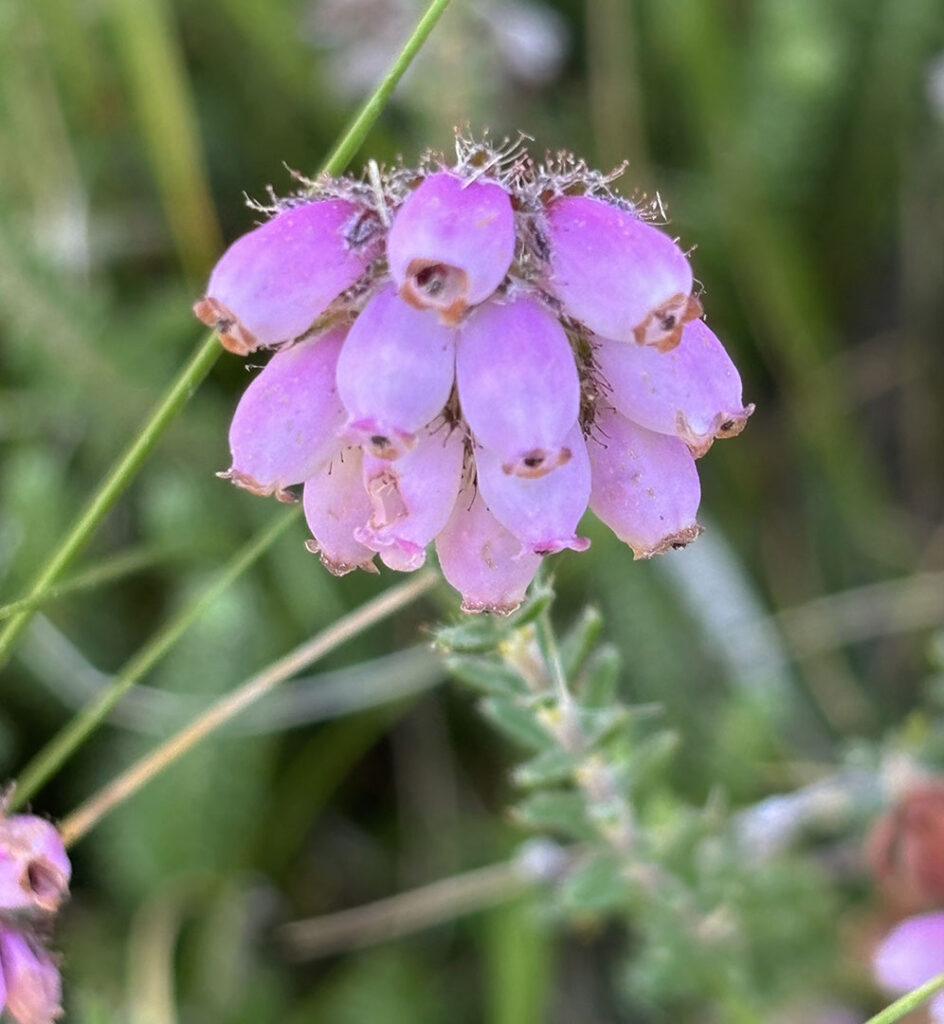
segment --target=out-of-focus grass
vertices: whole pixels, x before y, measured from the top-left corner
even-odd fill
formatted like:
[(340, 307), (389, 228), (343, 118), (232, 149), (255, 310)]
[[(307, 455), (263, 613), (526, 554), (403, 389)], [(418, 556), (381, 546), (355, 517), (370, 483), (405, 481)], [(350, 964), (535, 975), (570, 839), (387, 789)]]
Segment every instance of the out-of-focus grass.
[[(706, 518), (769, 628), (780, 629), (776, 614), (831, 593), (944, 567), (944, 380), (939, 327), (944, 309), (944, 113), (927, 86), (932, 59), (944, 48), (944, 13), (934, 0), (635, 0), (554, 0), (569, 50), (557, 76), (529, 81), (495, 35), (513, 5), (456, 2), (375, 131), (370, 153), (384, 159), (448, 144), (451, 119), (534, 135), (536, 150), (566, 146), (603, 162), (633, 159), (626, 182), (660, 190), (706, 290), (707, 314), (734, 354), (758, 410), (741, 439), (717, 445), (701, 464)], [(396, 2), (374, 0), (368, 38), (331, 51), (324, 0), (111, 0), (102, 4), (16, 0), (0, 9), (0, 564), (3, 601), (19, 597), (32, 572), (198, 335), (188, 309), (219, 246), (252, 225), (240, 193), (292, 187), (283, 165), (314, 171), (353, 107), (338, 70), (396, 51)], [(452, 773), (458, 810), (442, 819), (441, 856), (459, 870), (507, 856), (515, 837), (500, 816), (508, 798), (503, 749), (460, 694), (423, 696), (443, 711), (442, 742), (423, 746), (421, 771), (402, 752), (413, 745), (423, 707), (399, 706), (281, 735), (219, 738), (130, 804), (77, 851), (77, 894), (60, 937), (77, 1021), (127, 1020), (129, 982), (161, 979), (168, 958), (168, 908), (176, 908), (173, 998), (195, 1016), (222, 1022), (561, 1020), (567, 990), (588, 1019), (620, 1019), (604, 966), (618, 963), (622, 945), (590, 922), (551, 953), (523, 905), (314, 968), (288, 968), (268, 940), (270, 924), (284, 917), (338, 909), (389, 894), (432, 862), (422, 856), (441, 805), (423, 779)], [(596, 600), (626, 660), (625, 694), (663, 703), (663, 719), (684, 737), (671, 782), (696, 800), (720, 784), (738, 801), (759, 797), (809, 762), (804, 715), (817, 719), (818, 761), (836, 757), (861, 733), (872, 738), (915, 704), (927, 669), (928, 618), (794, 656), (790, 629), (780, 633), (781, 685), (774, 706), (762, 657), (738, 674), (698, 586), (686, 588), (685, 553), (673, 555), (673, 571), (639, 563), (601, 529), (589, 553), (558, 558), (561, 615)], [(185, 544), (200, 555), (155, 566), (108, 587), (61, 598), (47, 613), (93, 665), (113, 672), (275, 509), (212, 478), (226, 462), (226, 419), (247, 379), (239, 359), (224, 359), (100, 532), (80, 569), (134, 547)], [(375, 578), (332, 579), (304, 551), (299, 528), (221, 599), (148, 683), (217, 694), (375, 591)], [(2, 677), (1, 770), (12, 775), (70, 712), (16, 660)], [(102, 732), (43, 796), (42, 810), (63, 813), (122, 766), (143, 741), (115, 727)], [(334, 659), (361, 661), (417, 639), (414, 613)], [(362, 1), (333, 4), (335, 20)]]

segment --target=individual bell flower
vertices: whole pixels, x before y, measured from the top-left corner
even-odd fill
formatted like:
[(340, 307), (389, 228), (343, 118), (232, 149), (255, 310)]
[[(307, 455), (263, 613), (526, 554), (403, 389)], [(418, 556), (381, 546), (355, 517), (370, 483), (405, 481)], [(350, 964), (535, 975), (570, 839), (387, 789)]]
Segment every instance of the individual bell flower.
[[(880, 943), (873, 956), (873, 973), (878, 984), (892, 995), (901, 995), (923, 984), (944, 971), (944, 912), (932, 912), (908, 918), (898, 924)], [(930, 1019), (937, 1024), (944, 1024), (944, 993), (937, 993), (928, 1004)]]
[(598, 411), (587, 446), (590, 461), (592, 486), (590, 500), (590, 510), (632, 549), (636, 559), (646, 558), (685, 546), (702, 532), (695, 519), (700, 499), (700, 486), (694, 460), (687, 447), (679, 439), (650, 431), (630, 421), (611, 408)]
[(503, 471), (517, 476), (540, 477), (566, 462), (572, 454), (564, 442), (579, 414), (580, 382), (571, 346), (561, 324), (532, 298), (519, 298), (509, 303), (492, 302), (476, 311), (461, 328), (456, 361), (457, 384), (462, 412), (477, 441), (500, 458)]
[(319, 555), (323, 564), (334, 575), (341, 576), (359, 568), (369, 572), (378, 572), (373, 561), (376, 553), (353, 538), (355, 530), (367, 522), (371, 513), (371, 505), (363, 480), (363, 452), (358, 446), (341, 449), (310, 478), (306, 481), (303, 492), (303, 506), (307, 523), (314, 539), (307, 542), (308, 550)]
[(734, 437), (742, 431), (755, 406), (743, 404), (741, 377), (718, 338), (701, 319), (685, 324), (679, 345), (666, 353), (650, 347), (640, 347), (602, 338), (594, 338), (594, 361), (612, 404), (625, 416), (651, 430), (677, 436), (688, 445), (696, 457), (703, 456), (716, 438)]
[(323, 336), (306, 340), (274, 354), (267, 365), (251, 383), (239, 402), (230, 427), (229, 440), (232, 457), (231, 468), (219, 476), (262, 496), (273, 494), (281, 500), (294, 500), (286, 488), (303, 482), (315, 474), (338, 448), (337, 433), (344, 420), (344, 410), (338, 394), (336, 372), (345, 332), (340, 327)]
[(260, 347), (280, 345), (305, 333), (336, 297), (356, 282), (380, 250), (379, 218), (365, 207), (339, 198), (301, 203), (281, 210), (273, 218), (235, 241), (218, 261), (211, 274), (205, 297), (196, 303), (194, 311), (200, 320), (217, 330), (224, 347), (243, 356)]
[(460, 492), (449, 521), (436, 538), (436, 549), (441, 569), (446, 579), (462, 596), (462, 610), (466, 612), (492, 612), (508, 615), (521, 604), (540, 564), (541, 556), (530, 552), (521, 554), (521, 542), (494, 518), (477, 489), (468, 485)]
[(62, 1017), (61, 996), (61, 981), (58, 969), (49, 955), (31, 938), (20, 932), (0, 926), (0, 965), (5, 993), (5, 1007), (0, 1003), (16, 1024), (51, 1024)]
[(566, 195), (553, 200), (547, 208), (547, 238), (549, 257), (546, 286), (561, 302), (565, 312), (602, 337), (649, 346), (666, 352), (679, 343), (683, 325), (702, 314), (700, 302), (692, 295), (693, 279), (690, 262), (677, 243), (667, 234), (628, 211), (597, 198)]
[(58, 831), (50, 822), (32, 815), (14, 815), (0, 818), (0, 911), (39, 911), (49, 913), (55, 912), (68, 894), (71, 865)]
[(563, 441), (571, 453), (570, 459), (551, 472), (538, 478), (510, 475), (505, 471), (501, 454), (484, 447), (476, 448), (475, 459), (479, 491), (492, 515), (521, 542), (520, 553), (549, 554), (568, 548), (583, 552), (589, 545), (589, 540), (576, 536), (576, 527), (587, 507), (591, 489), (590, 465), (585, 442), (579, 425), (575, 424)]
[(347, 441), (361, 444), (375, 456), (388, 459), (397, 458), (413, 446), (418, 432), (442, 411), (452, 390), (455, 373), (455, 331), (441, 325), (432, 313), (413, 308), (400, 300), (392, 286), (387, 286), (370, 300), (351, 327), (338, 360), (337, 375), (338, 392), (349, 417), (343, 434)]
[(438, 430), (425, 430), (418, 438), (414, 448), (396, 461), (388, 461), (365, 452), (363, 463), (363, 480), (370, 501), (371, 513), (368, 522), (354, 531), (354, 539), (377, 552), (387, 567), (399, 571), (414, 571), (423, 565), (426, 557), (425, 550), (448, 521), (455, 504), (461, 482), (466, 441), (461, 431), (444, 426)]
[(389, 267), (402, 299), (420, 309), (435, 309), (444, 323), (456, 325), (466, 309), (486, 300), (501, 283), (509, 269), (515, 252), (515, 222), (509, 194), (495, 182), (464, 179), (446, 171), (431, 174), (410, 194), (396, 213), (388, 235), (387, 252)]

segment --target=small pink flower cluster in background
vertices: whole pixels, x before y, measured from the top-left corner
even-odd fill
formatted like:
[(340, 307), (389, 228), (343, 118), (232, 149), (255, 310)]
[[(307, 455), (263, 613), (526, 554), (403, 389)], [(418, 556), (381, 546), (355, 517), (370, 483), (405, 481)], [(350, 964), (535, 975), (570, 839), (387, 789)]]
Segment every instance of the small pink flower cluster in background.
[(17, 1024), (50, 1024), (62, 1016), (60, 1002), (61, 986), (58, 968), (44, 947), (43, 937), (62, 901), (67, 897), (71, 870), (69, 859), (56, 828), (44, 819), (28, 815), (0, 816), (0, 1005)]
[(308, 182), (304, 194), (272, 203), (269, 220), (234, 243), (218, 262), (196, 312), (235, 353), (278, 350), (242, 396), (230, 429), (231, 467), (224, 476), (256, 493), (292, 499), (287, 489), (303, 483), (304, 510), (314, 539), (308, 544), (337, 575), (359, 568), (375, 571), (374, 558), (401, 572), (420, 568), (433, 541), (444, 576), (462, 594), (465, 611), (509, 611), (519, 604), (544, 555), (587, 548), (576, 527), (588, 507), (642, 558), (683, 546), (698, 535), (699, 482), (694, 462), (719, 438), (739, 434), (754, 407), (742, 404), (740, 376), (718, 339), (703, 321), (688, 257), (671, 236), (650, 222), (660, 207), (642, 207), (612, 192), (612, 179), (565, 155), (537, 165), (518, 144), (502, 149), (458, 137), (454, 164), (431, 154), (418, 169), (372, 170), (364, 181), (342, 178)]
[[(880, 942), (873, 955), (873, 972), (879, 985), (893, 995), (904, 994), (944, 972), (944, 780), (926, 779), (912, 785), (895, 805), (876, 822), (868, 839), (867, 857), (886, 904), (895, 916), (907, 915)], [(944, 992), (930, 999), (928, 1011), (932, 1021), (944, 1024)]]

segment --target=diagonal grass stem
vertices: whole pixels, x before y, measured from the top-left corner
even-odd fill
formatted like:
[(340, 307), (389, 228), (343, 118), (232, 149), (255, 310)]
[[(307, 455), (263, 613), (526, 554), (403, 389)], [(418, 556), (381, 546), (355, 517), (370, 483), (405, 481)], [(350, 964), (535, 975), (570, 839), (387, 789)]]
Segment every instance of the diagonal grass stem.
[[(219, 346), (211, 333), (201, 342), (196, 351), (153, 410), (141, 430), (115, 464), (91, 498), (63, 540), (38, 575), (26, 598), (31, 601), (36, 599), (54, 583), (83, 548), (103, 519), (133, 479), (163, 433), (208, 373), (218, 356)], [(16, 641), (32, 617), (35, 608), (29, 606), (10, 618), (0, 632), (0, 668), (5, 662)]]
[(105, 720), (110, 712), (126, 693), (165, 656), (181, 637), (238, 577), (266, 551), (298, 517), (300, 506), (295, 507), (277, 517), (237, 552), (208, 586), (182, 608), (137, 651), (115, 676), (110, 686), (90, 702), (33, 757), (20, 776), (10, 802), (12, 808), (22, 806), (63, 764)]
[(864, 1024), (894, 1024), (919, 1007), (931, 996), (944, 989), (944, 972), (903, 996), (874, 1016), (868, 1019)]
[(389, 589), (337, 621), (215, 702), (191, 722), (132, 765), (74, 811), (61, 823), (60, 832), (66, 845), (71, 846), (85, 835), (96, 823), (223, 725), (285, 681), (302, 671), (350, 639), (410, 604), (435, 586), (440, 578), (434, 570), (428, 569), (420, 572), (407, 581)]

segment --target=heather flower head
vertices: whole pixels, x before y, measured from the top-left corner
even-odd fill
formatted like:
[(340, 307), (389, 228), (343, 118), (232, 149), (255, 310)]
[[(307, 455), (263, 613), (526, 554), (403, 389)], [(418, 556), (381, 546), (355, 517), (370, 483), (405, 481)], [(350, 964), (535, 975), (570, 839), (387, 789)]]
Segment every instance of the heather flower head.
[(51, 823), (31, 815), (0, 816), (0, 1007), (18, 1024), (50, 1024), (61, 1017), (60, 996), (61, 986), (58, 968), (39, 940), (37, 930), (59, 907), (68, 894), (71, 866), (58, 832)]
[(740, 377), (721, 343), (704, 322), (688, 254), (656, 221), (663, 207), (633, 203), (613, 192), (613, 179), (564, 154), (535, 163), (519, 142), (497, 146), (457, 136), (455, 159), (427, 153), (417, 168), (376, 169), (363, 179), (321, 177), (296, 196), (258, 208), (271, 218), (232, 245), (219, 262), (196, 312), (237, 352), (268, 346), (277, 350), (241, 400), (229, 435), (234, 462), (225, 476), (250, 490), (287, 499), (303, 483), (305, 514), (313, 536), (309, 546), (333, 573), (374, 568), (377, 555), (388, 568), (411, 572), (425, 563), (427, 546), (435, 542), (444, 575), (461, 593), (465, 610), (509, 611), (519, 604), (543, 557), (561, 549), (586, 550), (577, 527), (588, 506), (641, 558), (682, 546), (697, 536), (698, 479), (694, 461), (717, 439), (738, 434), (754, 408), (742, 402)]

